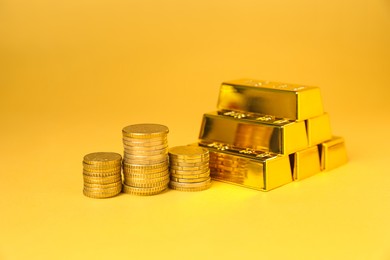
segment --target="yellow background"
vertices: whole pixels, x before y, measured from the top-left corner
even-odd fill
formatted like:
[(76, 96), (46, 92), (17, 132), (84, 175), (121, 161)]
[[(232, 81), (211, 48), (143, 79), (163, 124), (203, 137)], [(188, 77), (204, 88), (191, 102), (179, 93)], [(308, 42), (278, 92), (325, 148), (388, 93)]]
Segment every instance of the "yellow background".
[[(2, 0), (0, 8), (0, 259), (146, 259), (390, 259), (390, 172), (388, 167), (390, 88), (390, 2), (386, 0), (340, 0), (321, 1), (303, 0), (181, 1), (121, 0), (105, 1), (70, 0), (66, 1), (39, 0), (35, 1)], [(82, 195), (82, 159), (85, 154), (97, 151), (112, 151), (122, 153), (121, 130), (125, 125), (148, 122), (168, 125), (170, 146), (183, 145), (197, 141), (202, 114), (216, 109), (219, 86), (222, 81), (243, 77), (320, 86), (326, 111), (330, 114), (333, 133), (345, 137), (350, 160), (348, 164), (332, 171), (264, 193), (227, 184), (215, 182), (210, 190), (196, 193), (169, 191), (158, 196), (144, 197), (124, 195), (104, 200), (89, 199)]]

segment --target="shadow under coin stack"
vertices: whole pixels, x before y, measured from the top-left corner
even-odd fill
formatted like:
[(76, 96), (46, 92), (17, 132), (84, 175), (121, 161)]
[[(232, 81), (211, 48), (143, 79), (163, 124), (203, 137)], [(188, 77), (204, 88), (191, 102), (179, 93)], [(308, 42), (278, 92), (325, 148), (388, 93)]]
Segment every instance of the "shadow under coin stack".
[(122, 158), (120, 154), (108, 152), (99, 152), (95, 153), (92, 153), (85, 156), (83, 162), (83, 171), (84, 187), (83, 191), (84, 195), (93, 198), (106, 198), (115, 196), (120, 193), (122, 189), (121, 170), (121, 164)]
[(193, 146), (177, 146), (169, 149), (169, 156), (171, 179), (170, 183), (170, 188), (175, 190), (184, 191), (200, 191), (208, 189), (211, 185), (210, 171), (209, 166), (209, 153), (207, 149), (199, 147)]
[(343, 138), (332, 135), (330, 124), (329, 115), (323, 111), (320, 89), (316, 87), (244, 79), (226, 82), (221, 85), (218, 103), (218, 111), (204, 114), (197, 146), (206, 147), (210, 153), (210, 163), (211, 175), (213, 179), (264, 191), (270, 190), (288, 183), (309, 177), (317, 173), (335, 168), (347, 162), (347, 155)]
[(138, 124), (125, 127), (122, 131), (123, 135), (124, 152), (123, 169), (124, 178), (123, 191), (125, 193), (137, 195), (155, 195), (167, 189), (169, 181), (168, 160), (168, 144), (167, 135), (169, 131), (167, 127), (159, 124)]

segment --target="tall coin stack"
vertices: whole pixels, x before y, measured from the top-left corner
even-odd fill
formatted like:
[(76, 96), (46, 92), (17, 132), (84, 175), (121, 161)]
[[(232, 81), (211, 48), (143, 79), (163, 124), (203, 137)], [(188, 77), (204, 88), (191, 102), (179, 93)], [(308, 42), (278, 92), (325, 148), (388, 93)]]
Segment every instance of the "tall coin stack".
[(199, 147), (191, 146), (178, 146), (170, 149), (169, 150), (170, 171), (171, 175), (170, 188), (181, 191), (200, 191), (208, 189), (211, 185), (210, 171), (209, 166), (209, 153), (207, 149)]
[(123, 172), (124, 176), (123, 193), (138, 195), (155, 195), (167, 189), (169, 181), (168, 160), (168, 143), (167, 136), (169, 129), (165, 126), (157, 124), (136, 124), (134, 125), (130, 125), (122, 129), (124, 149)]
[(121, 164), (122, 158), (120, 154), (108, 152), (99, 152), (93, 153), (84, 156), (83, 165), (83, 171), (84, 187), (83, 191), (84, 195), (93, 198), (105, 198), (112, 197), (120, 193), (122, 189), (121, 170)]

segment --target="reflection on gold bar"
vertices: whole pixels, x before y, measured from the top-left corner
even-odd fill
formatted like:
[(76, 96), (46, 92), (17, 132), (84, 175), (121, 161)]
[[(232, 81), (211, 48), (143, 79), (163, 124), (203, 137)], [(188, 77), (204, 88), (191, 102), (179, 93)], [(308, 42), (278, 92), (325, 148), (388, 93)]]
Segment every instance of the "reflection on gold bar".
[(219, 110), (225, 109), (230, 110), (250, 112), (268, 115), (273, 115), (280, 118), (286, 118), (294, 120), (303, 120), (323, 114), (323, 108), (320, 90), (318, 87), (314, 87), (281, 83), (246, 79), (224, 82), (220, 89), (218, 104), (217, 106)]
[(209, 163), (210, 167), (210, 174), (213, 179), (242, 186), (249, 188), (265, 191), (270, 190), (288, 183), (292, 182), (292, 177), (289, 159), (289, 156), (282, 156), (274, 154), (262, 152), (258, 152), (246, 149), (244, 150), (237, 150), (231, 149), (227, 146), (215, 144), (211, 144), (203, 147), (208, 148), (210, 153), (210, 159)]
[(332, 137), (332, 133), (331, 131), (329, 115), (326, 113), (322, 114), (322, 115), (308, 119), (306, 121), (308, 137), (309, 146), (313, 146), (321, 143), (331, 139)]
[(314, 146), (309, 148), (302, 150), (290, 155), (290, 162), (292, 163), (293, 175), (293, 180), (301, 180), (309, 177), (320, 172), (321, 172), (320, 157), (318, 146)]
[(245, 149), (245, 148), (282, 154), (289, 154), (303, 149), (308, 147), (308, 143), (306, 131), (305, 121), (296, 122), (283, 119), (282, 120), (268, 116), (263, 116), (259, 117), (248, 114), (242, 114), (230, 111), (218, 111), (204, 114), (199, 138), (201, 143), (214, 143), (212, 142), (224, 143), (239, 148)]
[(319, 147), (321, 151), (321, 166), (322, 170), (330, 170), (347, 163), (348, 159), (344, 140), (342, 137), (335, 137), (335, 135), (332, 139), (321, 144)]

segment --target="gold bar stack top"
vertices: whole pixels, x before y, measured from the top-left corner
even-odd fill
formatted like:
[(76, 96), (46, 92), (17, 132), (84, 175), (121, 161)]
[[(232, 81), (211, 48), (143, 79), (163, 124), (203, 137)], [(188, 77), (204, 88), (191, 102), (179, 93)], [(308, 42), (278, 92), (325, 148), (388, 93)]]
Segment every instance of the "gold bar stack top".
[(138, 124), (125, 127), (122, 131), (123, 137), (124, 152), (123, 169), (124, 178), (123, 191), (125, 193), (137, 195), (155, 195), (167, 189), (169, 181), (168, 158), (168, 143), (167, 136), (169, 129), (165, 126), (157, 124)]
[(243, 79), (222, 83), (218, 100), (217, 111), (204, 114), (197, 146), (208, 148), (210, 155), (210, 174), (213, 179), (265, 191), (270, 190), (296, 180), (304, 179), (322, 171), (333, 169), (347, 162), (347, 155), (343, 138), (332, 135), (330, 124), (329, 115), (324, 112), (319, 87), (313, 87), (248, 79)]

